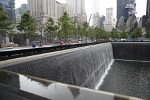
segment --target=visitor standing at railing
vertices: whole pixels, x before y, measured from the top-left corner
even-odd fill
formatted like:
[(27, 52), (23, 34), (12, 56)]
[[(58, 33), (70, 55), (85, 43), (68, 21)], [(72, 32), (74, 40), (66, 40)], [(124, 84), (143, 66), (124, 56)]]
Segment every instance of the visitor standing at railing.
[(60, 45), (64, 45), (64, 41), (62, 39), (60, 42)]
[(32, 47), (36, 47), (36, 42), (33, 40), (31, 43)]

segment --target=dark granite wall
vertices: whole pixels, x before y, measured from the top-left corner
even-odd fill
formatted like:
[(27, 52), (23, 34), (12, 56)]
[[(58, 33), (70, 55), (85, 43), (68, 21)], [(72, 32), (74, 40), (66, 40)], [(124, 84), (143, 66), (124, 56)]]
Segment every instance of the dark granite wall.
[(146, 61), (150, 61), (150, 42), (114, 42), (112, 43), (113, 49), (114, 59), (118, 59), (131, 60), (139, 60)]

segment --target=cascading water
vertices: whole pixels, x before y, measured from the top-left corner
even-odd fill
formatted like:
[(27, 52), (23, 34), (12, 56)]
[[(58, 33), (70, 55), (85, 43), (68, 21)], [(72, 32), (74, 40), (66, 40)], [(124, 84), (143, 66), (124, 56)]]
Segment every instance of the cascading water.
[(7, 66), (8, 67), (2, 68), (4, 69), (15, 72), (38, 77), (46, 79), (60, 82), (74, 85), (86, 87), (94, 89), (98, 89), (98, 88), (102, 83), (102, 81), (107, 73), (106, 73), (110, 68), (111, 63), (112, 65), (113, 59), (112, 44), (110, 43), (105, 43), (96, 45), (92, 46), (89, 46), (89, 48), (83, 48), (73, 52), (60, 54), (56, 56), (44, 57), (46, 58), (38, 59), (33, 59), (32, 61), (24, 62)]

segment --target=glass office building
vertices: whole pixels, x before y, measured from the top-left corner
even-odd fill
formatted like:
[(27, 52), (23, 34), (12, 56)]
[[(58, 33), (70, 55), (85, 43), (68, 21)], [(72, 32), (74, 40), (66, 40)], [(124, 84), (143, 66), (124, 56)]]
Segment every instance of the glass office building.
[[(122, 16), (126, 19), (127, 16), (128, 16), (128, 10), (131, 10), (128, 8), (127, 7), (130, 7), (130, 8), (132, 7), (132, 8), (134, 8), (133, 10), (135, 10), (136, 9), (135, 6), (136, 6), (135, 0), (117, 0), (117, 19), (118, 19)], [(133, 5), (131, 6), (131, 5)], [(133, 7), (132, 6), (133, 6)]]
[(150, 16), (150, 0), (147, 0), (147, 10), (146, 15), (149, 16)]
[(14, 23), (15, 23), (15, 18), (16, 20), (15, 15), (15, 0), (0, 0), (0, 7), (2, 7), (7, 14), (8, 14), (9, 18), (10, 21)]

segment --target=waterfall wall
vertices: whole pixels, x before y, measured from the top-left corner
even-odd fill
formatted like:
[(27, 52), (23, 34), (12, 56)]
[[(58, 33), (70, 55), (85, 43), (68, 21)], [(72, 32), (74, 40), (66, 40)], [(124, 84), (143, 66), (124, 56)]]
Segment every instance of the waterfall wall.
[[(19, 73), (32, 76), (38, 77), (50, 80), (79, 86), (87, 87), (92, 89), (99, 84), (101, 77), (102, 79), (106, 71), (109, 67), (109, 65), (113, 60), (112, 44), (110, 43), (103, 43), (101, 44), (96, 45), (92, 46), (87, 47), (89, 48), (82, 47), (82, 48), (72, 52), (64, 53), (58, 55), (46, 57), (44, 58), (35, 59), (26, 62), (20, 61), (22, 63), (12, 64), (6, 65), (3, 69)], [(51, 53), (48, 54), (51, 55)]]

